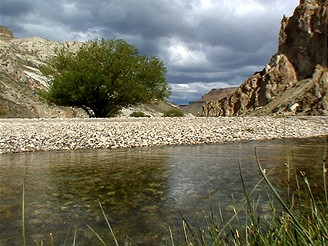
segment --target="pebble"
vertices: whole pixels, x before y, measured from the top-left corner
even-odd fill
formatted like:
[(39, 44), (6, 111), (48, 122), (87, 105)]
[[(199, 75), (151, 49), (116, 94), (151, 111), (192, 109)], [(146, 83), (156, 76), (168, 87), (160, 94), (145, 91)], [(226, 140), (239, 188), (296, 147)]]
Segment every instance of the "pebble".
[(162, 117), (146, 118), (133, 118), (83, 119), (79, 118), (65, 119), (0, 119), (0, 154), (25, 152), (71, 150), (138, 147), (168, 145), (189, 145), (238, 141), (290, 138), (303, 138), (328, 135), (328, 117), (324, 116), (302, 117), (273, 117), (266, 116), (262, 117), (215, 117), (211, 118), (199, 117), (166, 118)]

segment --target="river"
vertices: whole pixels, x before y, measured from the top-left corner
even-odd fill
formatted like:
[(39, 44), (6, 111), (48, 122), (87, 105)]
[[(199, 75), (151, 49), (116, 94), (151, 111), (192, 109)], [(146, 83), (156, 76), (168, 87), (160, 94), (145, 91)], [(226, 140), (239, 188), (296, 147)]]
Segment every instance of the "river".
[[(263, 168), (271, 170), (269, 177), (279, 190), (285, 193), (289, 190), (295, 190), (295, 183), (288, 183), (287, 163), (291, 174), (304, 171), (309, 178), (314, 190), (320, 189), (322, 182), (322, 162), (325, 138), (311, 138), (307, 139), (298, 139), (243, 142), (188, 146), (170, 146), (142, 148), (98, 150), (43, 152), (0, 155), (0, 245), (22, 245), (22, 200), (25, 204), (24, 214), (27, 245), (40, 244), (48, 245), (52, 237), (56, 245), (72, 245), (75, 233), (76, 245), (100, 245), (100, 242), (90, 227), (108, 242), (112, 243), (112, 237), (99, 205), (99, 201), (120, 243), (129, 236), (133, 242), (139, 245), (157, 245), (169, 242), (169, 227), (172, 231), (178, 246), (182, 230), (182, 215), (192, 224), (196, 222), (196, 214), (200, 211), (209, 209), (210, 205), (215, 206), (219, 204), (225, 214), (231, 213), (231, 202), (242, 202), (244, 195), (239, 170), (240, 163), (247, 187), (251, 190), (260, 179), (260, 175), (256, 161), (255, 151)], [(267, 203), (265, 199), (260, 202), (260, 209), (267, 210)], [(261, 184), (258, 194), (262, 192)]]

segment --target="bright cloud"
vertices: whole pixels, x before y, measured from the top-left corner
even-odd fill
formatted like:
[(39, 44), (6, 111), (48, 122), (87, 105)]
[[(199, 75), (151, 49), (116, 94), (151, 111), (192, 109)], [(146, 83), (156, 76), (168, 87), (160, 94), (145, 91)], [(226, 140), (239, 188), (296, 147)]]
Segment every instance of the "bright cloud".
[[(278, 36), (280, 25), (280, 21), (283, 15), (290, 16), (298, 4), (300, 0), (192, 0), (188, 1), (164, 0), (151, 1), (147, 0), (95, 0), (91, 1), (87, 0), (72, 1), (62, 0), (55, 1), (45, 0), (1, 0), (0, 14), (1, 24), (11, 28), (17, 37), (39, 36), (53, 40), (65, 41), (70, 40), (84, 41), (97, 37), (111, 38), (115, 37), (124, 39), (137, 47), (142, 54), (159, 56), (165, 63), (168, 69), (167, 78), (172, 87), (173, 95), (172, 99), (177, 101), (183, 98), (186, 102), (193, 100), (202, 93), (210, 91), (214, 87), (220, 87), (240, 83), (257, 70), (262, 69), (277, 50)], [(180, 89), (182, 84), (186, 84), (185, 90)]]
[(202, 83), (204, 82), (192, 82), (194, 83), (182, 84), (173, 84), (171, 85), (172, 89), (172, 96), (171, 96), (173, 100), (183, 104), (187, 102), (195, 101), (200, 99), (202, 95), (203, 95), (209, 92), (209, 88), (225, 88), (235, 86), (237, 85), (230, 85), (226, 83), (218, 82)]

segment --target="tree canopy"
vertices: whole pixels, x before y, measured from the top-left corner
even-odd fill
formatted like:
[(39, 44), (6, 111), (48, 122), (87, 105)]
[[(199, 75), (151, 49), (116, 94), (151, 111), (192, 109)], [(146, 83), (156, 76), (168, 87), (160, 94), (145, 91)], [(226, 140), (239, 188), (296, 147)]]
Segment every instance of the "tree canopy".
[(170, 95), (170, 88), (165, 78), (166, 68), (163, 62), (157, 56), (141, 56), (135, 47), (120, 39), (102, 40), (97, 39), (84, 43), (76, 53), (64, 48), (56, 50), (56, 56), (52, 58), (47, 66), (42, 69), (43, 74), (49, 78), (49, 90), (42, 93), (42, 96), (50, 103), (63, 106), (74, 106), (82, 108), (88, 113), (90, 117), (110, 117), (116, 115), (122, 107), (130, 106), (142, 103), (148, 103), (165, 99)]

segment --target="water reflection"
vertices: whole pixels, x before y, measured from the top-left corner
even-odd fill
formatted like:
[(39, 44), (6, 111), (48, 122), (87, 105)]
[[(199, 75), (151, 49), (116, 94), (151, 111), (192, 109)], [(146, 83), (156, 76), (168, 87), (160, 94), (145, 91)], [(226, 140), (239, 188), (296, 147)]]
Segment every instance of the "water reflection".
[(264, 167), (271, 169), (270, 180), (278, 187), (280, 191), (286, 191), (283, 193), (287, 194), (288, 188), (293, 194), (300, 188), (301, 191), (305, 191), (304, 182), (302, 182), (301, 172), (308, 178), (312, 190), (316, 196), (322, 199), (324, 195), (323, 190), (323, 160), (326, 156), (327, 150), (325, 146), (327, 143), (327, 138), (308, 138), (310, 139), (292, 140), (281, 142), (277, 141), (274, 148), (270, 148), (270, 145), (262, 146), (258, 150), (260, 161)]
[[(193, 220), (195, 210), (206, 209), (209, 205), (209, 193), (214, 204), (219, 203), (224, 210), (228, 211), (232, 195), (236, 201), (242, 200), (243, 195), (238, 166), (240, 162), (247, 185), (252, 188), (260, 178), (255, 159), (255, 148), (262, 166), (273, 171), (270, 176), (276, 186), (283, 190), (287, 187), (287, 174), (285, 164), (289, 162), (291, 173), (295, 173), (299, 170), (306, 172), (314, 181), (315, 187), (321, 187), (321, 172), (324, 140), (319, 138), (302, 140), (269, 141), (242, 143), (230, 143), (210, 145), (166, 147), (127, 149), (52, 152), (0, 155), (0, 245), (21, 245), (21, 223), (22, 184), (24, 177), (24, 170), (26, 170), (26, 225), (29, 244), (42, 241), (49, 242), (48, 234), (53, 232), (56, 243), (63, 243), (66, 239), (69, 245), (73, 242), (73, 229), (77, 228), (77, 245), (95, 245), (99, 243), (94, 235), (86, 225), (90, 226), (107, 240), (112, 240), (109, 231), (98, 204), (100, 200), (118, 238), (123, 241), (127, 234), (138, 244), (155, 245), (168, 239), (168, 225), (177, 231), (181, 228), (181, 219), (178, 210), (189, 219)], [(291, 187), (295, 189), (294, 183), (288, 183)]]

